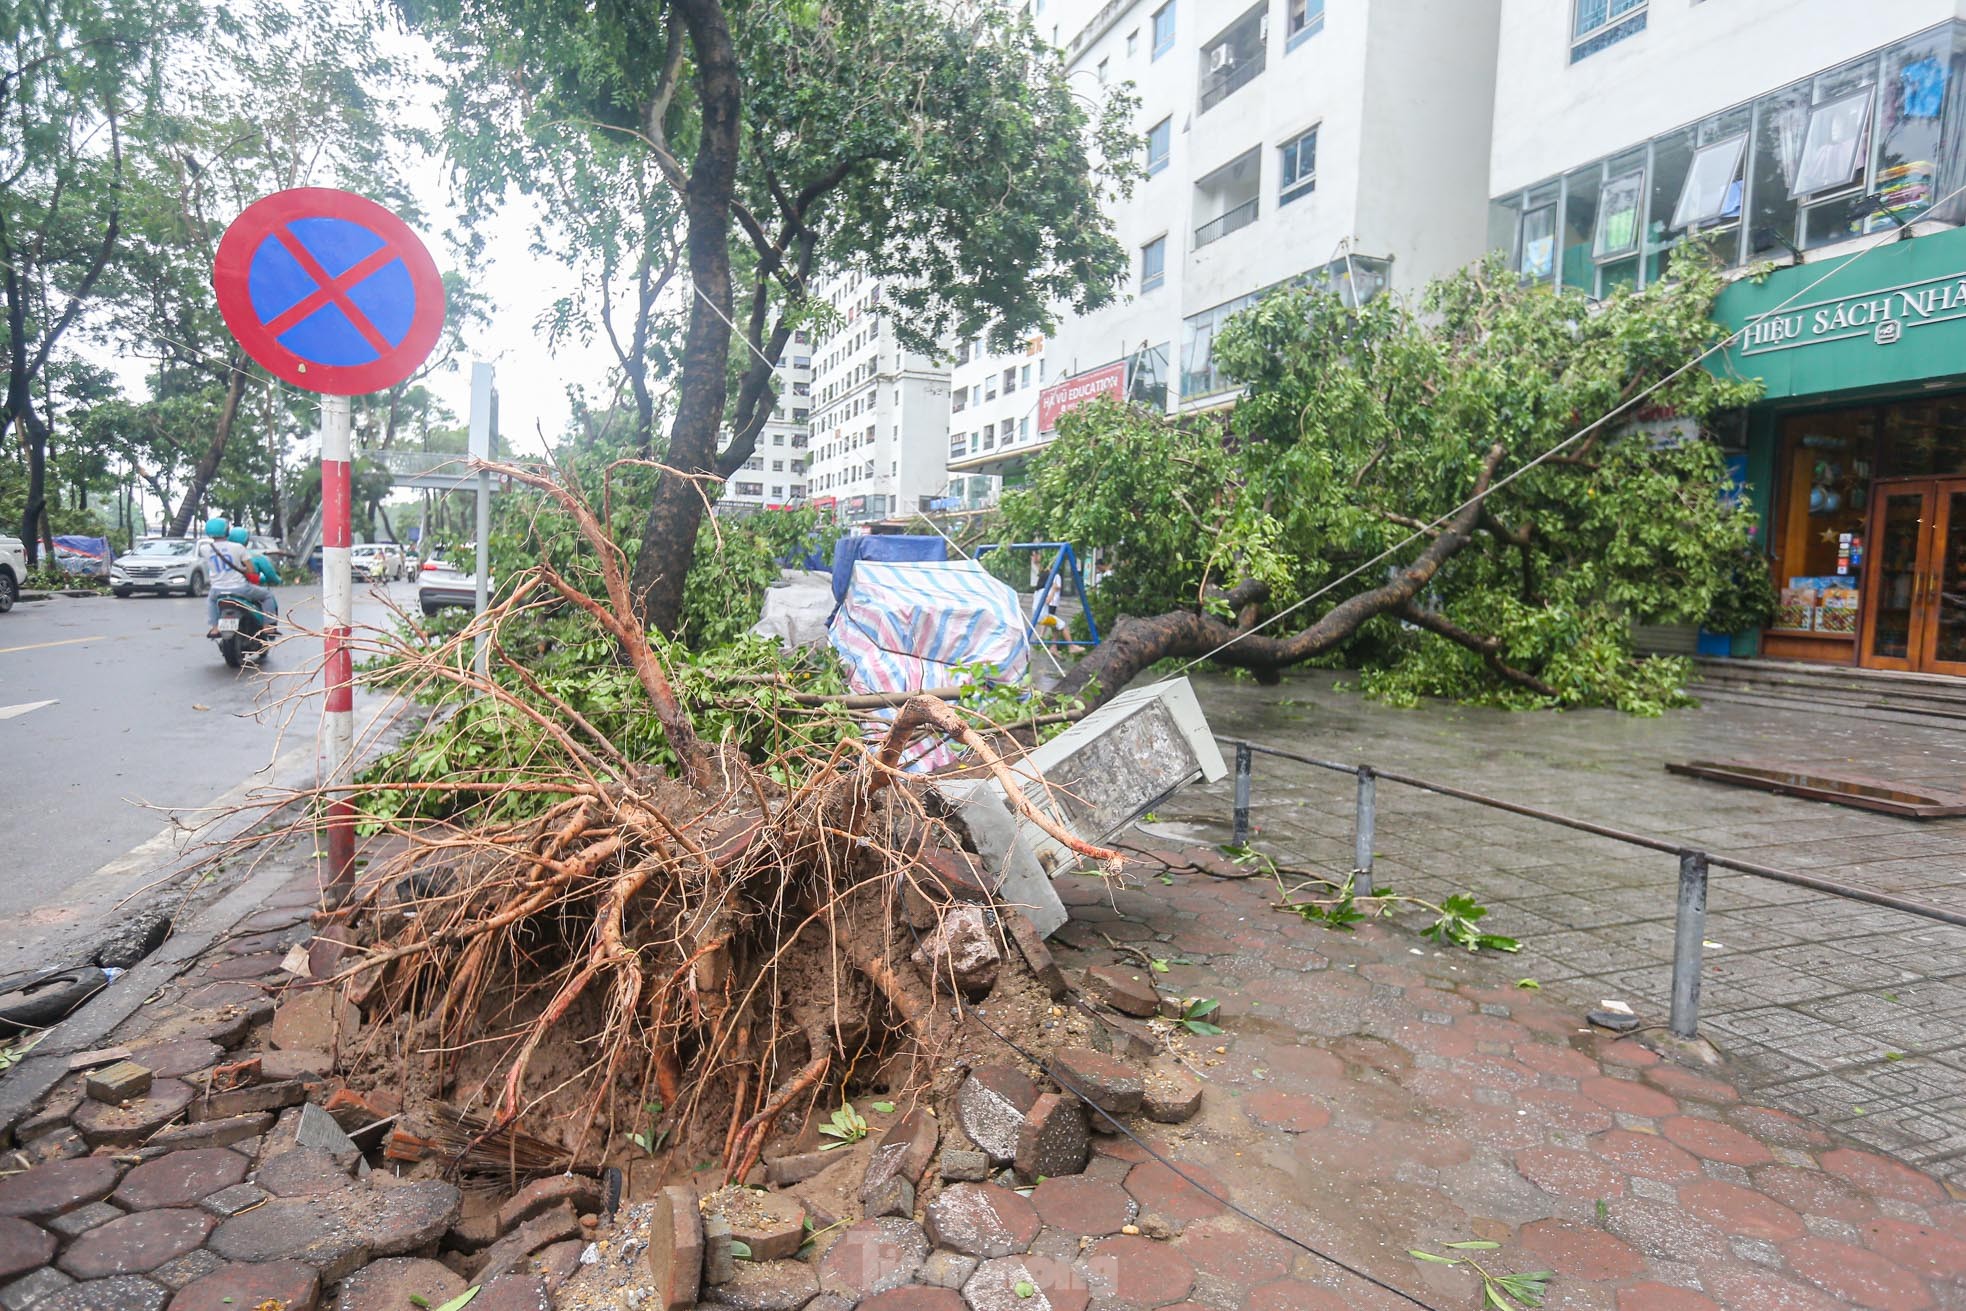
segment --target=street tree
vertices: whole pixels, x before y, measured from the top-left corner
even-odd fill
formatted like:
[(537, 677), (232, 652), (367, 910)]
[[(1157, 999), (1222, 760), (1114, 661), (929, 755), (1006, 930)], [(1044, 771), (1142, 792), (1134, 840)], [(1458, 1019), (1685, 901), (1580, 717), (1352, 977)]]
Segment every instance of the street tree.
[[(648, 491), (630, 587), (640, 619), (654, 630), (674, 632), (707, 496), (748, 459), (778, 400), (773, 372), (794, 332), (830, 316), (812, 289), (816, 272), (857, 270), (885, 282), (885, 311), (914, 348), (986, 332), (1005, 345), (1047, 325), (1054, 308), (1090, 309), (1108, 300), (1126, 262), (1099, 204), (1105, 188), (1127, 185), (1137, 149), (1123, 92), (1090, 106), (1069, 88), (1057, 54), (1003, 7), (904, 0), (738, 4), (722, 0), (549, 0), (517, 7), (490, 0), (398, 0), (448, 63), (452, 154), (480, 211), (524, 191), (546, 210), (539, 241), (588, 273), (557, 316), (560, 331), (598, 323), (622, 363), (643, 453), (662, 448), (666, 469)], [(658, 380), (673, 394), (666, 441), (657, 441)]]
[(1731, 585), (1755, 522), (1727, 491), (1722, 459), (1700, 422), (1752, 398), (1756, 385), (1687, 365), (1725, 335), (1709, 316), (1719, 276), (1686, 260), (1674, 281), (1592, 302), (1528, 285), (1494, 260), (1436, 283), (1417, 308), (1386, 297), (1353, 310), (1328, 293), (1283, 290), (1233, 319), (1215, 341), (1216, 362), (1247, 390), (1227, 416), (1175, 417), (1104, 403), (1067, 414), (1056, 442), (1036, 459), (1029, 489), (1006, 497), (1008, 532), (1026, 539), (1062, 539), (1105, 550), (1114, 565), (1098, 592), (1112, 619), (1108, 640), (1071, 672), (1062, 689), (1105, 699), (1162, 659), (1207, 660), (1273, 681), (1283, 668), (1341, 654), (1364, 669), (1364, 686), (1397, 701), (1432, 694), (1524, 704), (1605, 704), (1646, 711), (1675, 696), (1684, 668), (1632, 656), (1632, 623), (1697, 623)]
[(24, 455), (26, 482), (19, 533), (33, 565), (46, 535), (49, 423), (37, 396), (52, 360), (99, 294), (125, 235), (130, 152), (148, 139), (160, 98), (159, 71), (173, 45), (197, 22), (197, 7), (185, 0), (45, 0), (39, 3), (0, 3), (0, 30), (8, 34), (0, 58), (0, 293), (5, 296), (4, 399), (0, 399), (0, 432), (16, 434)]

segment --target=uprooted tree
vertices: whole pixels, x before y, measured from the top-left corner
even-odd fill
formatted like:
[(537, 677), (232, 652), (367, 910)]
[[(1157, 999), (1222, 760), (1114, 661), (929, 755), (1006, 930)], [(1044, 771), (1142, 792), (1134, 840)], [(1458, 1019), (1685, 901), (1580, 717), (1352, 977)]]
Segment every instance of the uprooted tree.
[[(536, 494), (566, 528), (539, 538), (540, 555), (466, 631), (447, 638), (408, 627), (380, 640), (381, 676), (416, 698), (461, 703), (363, 776), (352, 791), (374, 826), (402, 840), (401, 853), (371, 865), (335, 911), (348, 952), (330, 980), (371, 1017), (365, 1041), (403, 1056), (412, 1122), (444, 1135), (451, 1161), (554, 1170), (621, 1159), (631, 1141), (689, 1166), (710, 1158), (740, 1180), (777, 1133), (796, 1136), (808, 1113), (870, 1088), (903, 1102), (948, 1094), (963, 1034), (932, 939), (958, 897), (988, 895), (958, 818), (898, 761), (926, 733), (963, 743), (974, 771), (1001, 783), (1007, 803), (1095, 867), (1118, 856), (1073, 836), (1032, 802), (999, 753), (1008, 739), (983, 717), (930, 696), (858, 697), (814, 693), (768, 642), (746, 646), (754, 671), (706, 679), (681, 644), (645, 632), (632, 606), (628, 551), (576, 483), (528, 468), (495, 467)], [(522, 647), (545, 610), (590, 632), (613, 656), (569, 674)], [(1000, 1024), (1019, 999), (1038, 1014), (1049, 1002), (1008, 945), (990, 1008)], [(471, 639), (489, 634), (489, 675), (472, 672)]]
[[(633, 604), (648, 628), (674, 633), (709, 489), (743, 466), (778, 402), (774, 369), (799, 328), (836, 321), (839, 310), (814, 294), (815, 269), (883, 279), (883, 307), (913, 349), (985, 332), (1004, 347), (1047, 325), (1054, 306), (1088, 309), (1107, 301), (1127, 261), (1100, 209), (1101, 187), (1129, 179), (1137, 150), (1123, 94), (1090, 111), (1067, 84), (1061, 62), (1025, 20), (996, 5), (948, 6), (928, 0), (874, 0), (753, 6), (710, 0), (553, 0), (516, 7), (493, 0), (397, 0), (457, 72), (450, 85), (450, 151), (479, 207), (518, 187), (545, 202), (540, 244), (582, 270), (583, 286), (560, 307), (560, 330), (599, 323), (620, 364), (642, 456), (660, 454), (667, 468), (648, 490), (631, 575)], [(656, 382), (665, 376), (674, 399), (666, 439), (658, 439)]]
[(1361, 669), (1365, 689), (1397, 701), (1432, 694), (1524, 705), (1615, 704), (1641, 713), (1671, 702), (1686, 677), (1684, 662), (1635, 657), (1632, 624), (1698, 622), (1739, 580), (1755, 522), (1728, 491), (1722, 459), (1701, 421), (1752, 398), (1755, 386), (1690, 364), (1725, 334), (1709, 316), (1718, 276), (1688, 261), (1677, 280), (1599, 302), (1527, 285), (1492, 260), (1434, 285), (1417, 311), (1387, 297), (1352, 310), (1331, 295), (1284, 290), (1231, 320), (1213, 344), (1218, 367), (1248, 390), (1227, 415), (1174, 418), (1105, 402), (1066, 415), (1056, 442), (1036, 459), (1030, 487), (1005, 497), (1009, 532), (1026, 540), (1061, 539), (1106, 550), (1113, 566), (1098, 588), (1109, 638), (1069, 673), (1060, 690), (1109, 696), (1161, 659), (1208, 659), (1271, 681), (1288, 666), (1339, 656)]

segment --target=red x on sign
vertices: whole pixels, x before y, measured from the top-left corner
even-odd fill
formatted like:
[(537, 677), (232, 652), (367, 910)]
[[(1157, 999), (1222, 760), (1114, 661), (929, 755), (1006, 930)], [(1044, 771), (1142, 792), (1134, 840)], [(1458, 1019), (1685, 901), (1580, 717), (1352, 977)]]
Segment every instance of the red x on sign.
[(441, 334), (445, 308), (442, 282), (425, 246), (397, 216), (366, 198), (338, 190), (308, 188), (281, 192), (254, 203), (228, 228), (219, 245), (213, 276), (221, 314), (244, 350), (276, 377), (312, 391), (349, 396), (384, 390), (415, 373)]

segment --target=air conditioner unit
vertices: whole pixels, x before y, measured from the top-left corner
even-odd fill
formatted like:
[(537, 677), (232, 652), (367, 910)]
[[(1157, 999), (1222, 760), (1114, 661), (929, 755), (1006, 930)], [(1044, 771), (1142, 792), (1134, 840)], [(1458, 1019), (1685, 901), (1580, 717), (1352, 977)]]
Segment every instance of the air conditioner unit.
[(1234, 61), (1233, 48), (1225, 43), (1213, 49), (1210, 53), (1209, 72), (1218, 72), (1231, 66)]

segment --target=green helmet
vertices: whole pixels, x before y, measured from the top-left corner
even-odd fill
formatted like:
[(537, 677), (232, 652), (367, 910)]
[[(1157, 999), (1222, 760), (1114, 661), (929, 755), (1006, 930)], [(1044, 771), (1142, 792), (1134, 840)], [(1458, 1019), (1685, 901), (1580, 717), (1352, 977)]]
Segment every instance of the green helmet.
[(224, 539), (228, 537), (230, 530), (230, 525), (224, 517), (213, 517), (206, 522), (205, 529), (206, 535), (214, 539)]

